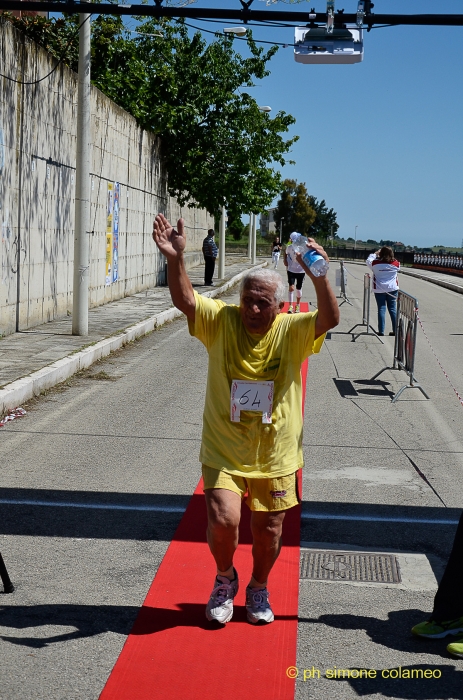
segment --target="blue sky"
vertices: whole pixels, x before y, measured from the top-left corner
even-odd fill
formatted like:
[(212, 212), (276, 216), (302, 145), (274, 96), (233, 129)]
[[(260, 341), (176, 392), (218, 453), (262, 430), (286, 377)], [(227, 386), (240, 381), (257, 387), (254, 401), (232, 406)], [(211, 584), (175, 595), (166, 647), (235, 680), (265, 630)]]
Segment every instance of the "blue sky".
[[(292, 48), (281, 48), (269, 65), (272, 74), (251, 91), (260, 105), (271, 105), (273, 114), (283, 109), (297, 119), (292, 131), (300, 136), (291, 156), (297, 164), (283, 168), (282, 174), (306, 183), (310, 193), (337, 210), (341, 237), (353, 236), (357, 225), (357, 239), (389, 239), (419, 246), (441, 245), (460, 246), (463, 238), (463, 63), (461, 59), (463, 44), (463, 27), (402, 27), (376, 29), (364, 34), (365, 55), (362, 64), (333, 66), (301, 65), (294, 61)], [(374, 13), (463, 13), (463, 0), (448, 0), (444, 3), (427, 0), (375, 0)], [(253, 9), (300, 11), (314, 7), (319, 12), (326, 11), (324, 0), (311, 0), (292, 5), (280, 2), (268, 7), (265, 2), (255, 0)], [(256, 39), (293, 43), (293, 29), (255, 27), (253, 33)], [(239, 8), (239, 0), (197, 0), (195, 7)], [(358, 0), (337, 0), (336, 8), (355, 13)], [(190, 20), (194, 25), (221, 30), (221, 25)], [(236, 50), (245, 52), (245, 42), (235, 42)]]

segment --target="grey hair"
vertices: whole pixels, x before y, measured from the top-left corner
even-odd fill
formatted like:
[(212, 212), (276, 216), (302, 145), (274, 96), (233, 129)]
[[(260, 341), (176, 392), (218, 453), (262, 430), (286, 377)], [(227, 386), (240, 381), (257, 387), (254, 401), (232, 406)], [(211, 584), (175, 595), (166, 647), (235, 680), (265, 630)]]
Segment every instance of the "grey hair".
[(274, 284), (275, 286), (275, 301), (279, 304), (284, 298), (286, 288), (280, 275), (275, 271), (261, 268), (257, 268), (249, 271), (242, 279), (240, 286), (240, 299), (244, 290), (251, 281), (259, 281)]

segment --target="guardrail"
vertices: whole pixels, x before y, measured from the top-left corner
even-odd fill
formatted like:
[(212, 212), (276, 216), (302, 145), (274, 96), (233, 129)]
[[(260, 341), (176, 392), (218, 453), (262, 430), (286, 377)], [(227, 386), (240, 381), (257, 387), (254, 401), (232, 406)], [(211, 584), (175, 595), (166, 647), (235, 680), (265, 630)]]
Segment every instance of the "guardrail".
[[(356, 260), (364, 262), (370, 254), (377, 251), (377, 247), (369, 249), (364, 249), (335, 246), (328, 246), (324, 248), (331, 260), (339, 260), (343, 259), (350, 260)], [(413, 265), (414, 259), (414, 253), (409, 251), (394, 251), (394, 257), (402, 264)]]
[(428, 400), (430, 398), (424, 389), (418, 382), (414, 374), (415, 364), (416, 342), (418, 319), (418, 312), (419, 306), (416, 298), (399, 290), (398, 295), (393, 367), (385, 367), (372, 377), (372, 381), (386, 370), (400, 370), (405, 371), (410, 380), (409, 384), (402, 386), (396, 394), (392, 397), (392, 402), (397, 401), (399, 397), (406, 388), (418, 388)]

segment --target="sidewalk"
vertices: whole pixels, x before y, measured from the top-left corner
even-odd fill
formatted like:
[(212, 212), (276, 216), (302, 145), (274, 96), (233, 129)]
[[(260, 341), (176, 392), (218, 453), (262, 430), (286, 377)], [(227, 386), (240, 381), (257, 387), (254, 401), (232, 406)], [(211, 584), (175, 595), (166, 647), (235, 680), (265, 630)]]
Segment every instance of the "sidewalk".
[[(53, 321), (0, 339), (0, 416), (43, 391), (65, 380), (77, 371), (88, 367), (102, 357), (171, 320), (182, 315), (172, 304), (168, 286), (152, 288), (128, 297), (89, 310), (89, 334), (85, 337), (72, 335), (72, 317)], [(214, 288), (203, 286), (204, 268), (203, 263), (187, 271), (195, 291), (208, 296), (217, 296), (238, 282), (247, 271), (253, 267), (248, 258), (237, 255), (226, 256), (224, 279), (214, 279)], [(266, 266), (266, 258), (259, 258), (257, 267)]]

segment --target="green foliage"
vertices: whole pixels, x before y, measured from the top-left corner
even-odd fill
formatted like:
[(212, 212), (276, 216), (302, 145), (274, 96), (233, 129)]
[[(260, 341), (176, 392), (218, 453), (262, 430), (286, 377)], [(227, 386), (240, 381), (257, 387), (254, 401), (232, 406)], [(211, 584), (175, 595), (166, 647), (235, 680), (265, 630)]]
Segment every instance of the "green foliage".
[(234, 240), (239, 241), (243, 236), (245, 228), (241, 220), (239, 213), (228, 211), (228, 217), (227, 234), (232, 235)]
[[(169, 175), (168, 191), (182, 205), (205, 207), (214, 216), (225, 205), (237, 212), (259, 212), (267, 208), (281, 188), (281, 176), (274, 166), (286, 164), (285, 155), (298, 137), (285, 140), (282, 136), (296, 120), (282, 111), (273, 118), (259, 110), (256, 101), (244, 90), (269, 74), (267, 64), (278, 48), (274, 47), (267, 51), (257, 46), (248, 31), (247, 43), (251, 57), (244, 58), (233, 50), (233, 36), (219, 35), (208, 45), (199, 32), (190, 37), (183, 21), (139, 19), (138, 35), (128, 32), (119, 16), (97, 16), (92, 22), (92, 81), (100, 90), (135, 117), (140, 126), (162, 136), (162, 155)], [(15, 25), (55, 56), (77, 71), (78, 45), (78, 15), (58, 19), (37, 17), (11, 18)]]
[(305, 183), (298, 184), (296, 180), (290, 179), (286, 179), (283, 183), (283, 189), (280, 199), (274, 212), (274, 218), (276, 230), (280, 232), (280, 225), (283, 220), (282, 231), (282, 241), (287, 242), (292, 231), (297, 231), (307, 236), (310, 228), (316, 218), (316, 213), (311, 204)]
[(276, 230), (280, 231), (280, 224), (283, 220), (282, 233), (282, 241), (288, 241), (291, 232), (295, 231), (322, 241), (326, 241), (331, 234), (335, 237), (339, 226), (336, 221), (336, 214), (332, 208), (328, 210), (325, 200), (319, 201), (313, 196), (309, 195), (305, 183), (298, 183), (292, 179), (288, 179), (283, 182), (284, 188), (274, 214)]
[(339, 226), (336, 221), (337, 215), (335, 211), (332, 208), (328, 210), (325, 200), (318, 201), (315, 197), (310, 197), (311, 206), (316, 211), (316, 216), (309, 230), (309, 235), (321, 242), (326, 242), (330, 236), (336, 237)]

